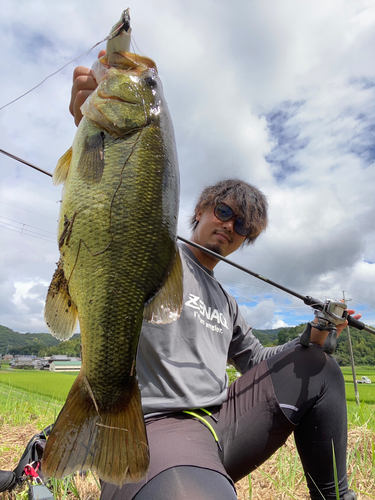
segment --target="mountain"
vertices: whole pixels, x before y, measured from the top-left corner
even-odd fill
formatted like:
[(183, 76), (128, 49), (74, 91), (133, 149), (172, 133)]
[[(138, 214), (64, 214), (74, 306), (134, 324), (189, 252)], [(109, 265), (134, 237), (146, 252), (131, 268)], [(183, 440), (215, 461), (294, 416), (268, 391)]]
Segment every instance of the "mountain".
[[(368, 332), (364, 331), (360, 331), (355, 328), (351, 327), (349, 329), (353, 351), (354, 361), (355, 365), (375, 365), (375, 336)], [(337, 341), (337, 347), (333, 355), (339, 365), (344, 366), (350, 365), (350, 359), (347, 329), (345, 328), (338, 338)], [(280, 345), (300, 335), (304, 331), (306, 324), (301, 324), (294, 327), (285, 328), (280, 330), (278, 334), (278, 344)]]
[(257, 339), (265, 346), (276, 345), (278, 340), (278, 334), (281, 329), (282, 331), (282, 328), (264, 330), (254, 329), (253, 327), (252, 332)]
[[(40, 356), (58, 354), (67, 354), (73, 356), (80, 356), (80, 335), (76, 334), (68, 341), (61, 342), (48, 333), (28, 333), (22, 334), (0, 325), (0, 353), (2, 356), (6, 354), (32, 354)], [(350, 331), (353, 349), (355, 365), (375, 365), (375, 336), (367, 332), (361, 332), (354, 328), (350, 327)], [(306, 324), (301, 324), (294, 327), (282, 328), (271, 330), (267, 330), (253, 329), (252, 332), (260, 341), (265, 346), (280, 345), (296, 337), (303, 332)], [(348, 343), (348, 338), (346, 328), (338, 338), (337, 348), (334, 354), (336, 361), (341, 365), (349, 365), (350, 361)]]
[[(42, 356), (56, 354), (62, 354), (79, 355), (79, 343), (80, 335), (76, 334), (69, 340), (64, 342), (59, 341), (49, 333), (26, 333), (22, 334), (0, 325), (0, 355), (4, 356), (6, 353), (18, 355), (19, 354), (32, 354)], [(253, 330), (254, 335), (265, 345), (269, 345), (277, 343), (278, 333), (280, 329), (270, 330)]]
[(45, 333), (28, 333), (22, 334), (0, 325), (0, 352), (3, 356), (7, 352), (13, 354), (37, 354), (40, 348), (55, 346), (59, 344), (59, 341), (49, 334)]
[(48, 333), (28, 333), (22, 334), (0, 325), (0, 353), (3, 357), (6, 353), (11, 354), (25, 354), (44, 355), (44, 351), (50, 348), (56, 348), (61, 342)]

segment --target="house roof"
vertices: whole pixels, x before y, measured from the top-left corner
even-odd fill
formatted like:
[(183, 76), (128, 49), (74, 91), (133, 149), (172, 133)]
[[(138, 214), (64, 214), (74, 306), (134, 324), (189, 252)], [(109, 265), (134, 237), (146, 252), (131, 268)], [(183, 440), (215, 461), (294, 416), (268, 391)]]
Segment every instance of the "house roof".
[(54, 364), (56, 366), (81, 366), (81, 361), (52, 361), (54, 362), (50, 364)]

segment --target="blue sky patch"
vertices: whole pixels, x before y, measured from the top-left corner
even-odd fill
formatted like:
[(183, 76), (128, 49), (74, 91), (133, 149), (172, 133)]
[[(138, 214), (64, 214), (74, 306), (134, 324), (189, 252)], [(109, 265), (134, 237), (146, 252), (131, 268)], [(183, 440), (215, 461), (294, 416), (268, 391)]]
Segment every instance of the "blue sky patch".
[(298, 101), (294, 102), (286, 101), (266, 115), (267, 124), (270, 141), (275, 144), (271, 151), (265, 158), (272, 168), (274, 176), (278, 182), (282, 182), (291, 175), (299, 170), (298, 164), (295, 160), (295, 156), (296, 152), (307, 147), (309, 141), (305, 138), (300, 137), (301, 130), (300, 125), (292, 121), (304, 104), (304, 101)]

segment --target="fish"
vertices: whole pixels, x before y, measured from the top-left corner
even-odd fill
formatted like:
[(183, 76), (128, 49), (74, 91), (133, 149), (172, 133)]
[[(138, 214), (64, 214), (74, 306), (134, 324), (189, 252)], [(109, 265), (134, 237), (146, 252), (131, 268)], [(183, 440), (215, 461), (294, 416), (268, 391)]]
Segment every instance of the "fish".
[(82, 364), (80, 372), (55, 423), (43, 454), (43, 474), (47, 477), (61, 478), (75, 471), (94, 470), (101, 480), (117, 485), (139, 481), (146, 476), (149, 464), (149, 453), (135, 363), (138, 342), (143, 320), (159, 323), (168, 323), (178, 318), (182, 308), (182, 264), (176, 244), (179, 200), (179, 172), (173, 127), (155, 62), (144, 56), (121, 50), (121, 43), (107, 43), (107, 54), (94, 63), (93, 71), (99, 85), (82, 107), (83, 118), (78, 127), (72, 146), (60, 159), (53, 174), (54, 184), (64, 183), (58, 229), (59, 261), (47, 294), (45, 309), (45, 321), (51, 333), (62, 341), (72, 337), (79, 320), (82, 348)]

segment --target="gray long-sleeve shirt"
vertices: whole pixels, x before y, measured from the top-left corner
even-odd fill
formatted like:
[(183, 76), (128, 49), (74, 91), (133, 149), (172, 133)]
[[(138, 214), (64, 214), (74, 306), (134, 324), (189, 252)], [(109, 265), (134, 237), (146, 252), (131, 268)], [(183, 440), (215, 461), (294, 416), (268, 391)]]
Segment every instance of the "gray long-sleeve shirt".
[(151, 413), (177, 411), (192, 408), (207, 407), (222, 404), (226, 398), (228, 381), (226, 371), (226, 365), (229, 361), (242, 373), (266, 358), (290, 346), (295, 345), (295, 340), (281, 346), (264, 348), (252, 333), (252, 329), (242, 317), (235, 299), (227, 293), (215, 279), (213, 272), (207, 269), (200, 264), (186, 245), (181, 245), (180, 249), (184, 274), (184, 286), (183, 309), (180, 318), (170, 324), (158, 325), (144, 322), (140, 337), (136, 364), (142, 399), (143, 410), (146, 415)]

